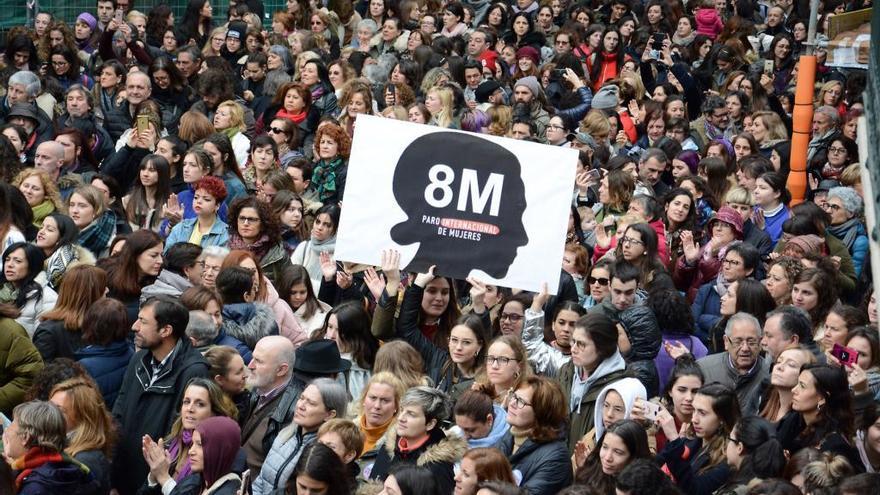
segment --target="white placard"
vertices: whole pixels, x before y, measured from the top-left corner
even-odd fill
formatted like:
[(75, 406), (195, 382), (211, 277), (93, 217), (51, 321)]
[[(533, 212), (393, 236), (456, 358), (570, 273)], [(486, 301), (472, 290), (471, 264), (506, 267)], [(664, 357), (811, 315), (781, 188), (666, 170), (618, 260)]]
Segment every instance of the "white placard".
[(357, 119), (347, 175), (335, 254), (336, 260), (379, 265), (382, 249), (397, 249), (401, 254), (401, 266), (408, 271), (425, 271), (429, 265), (437, 265), (436, 274), (461, 279), (470, 275), (493, 285), (537, 291), (545, 281), (553, 294), (558, 286), (577, 161), (577, 150), (363, 115)]

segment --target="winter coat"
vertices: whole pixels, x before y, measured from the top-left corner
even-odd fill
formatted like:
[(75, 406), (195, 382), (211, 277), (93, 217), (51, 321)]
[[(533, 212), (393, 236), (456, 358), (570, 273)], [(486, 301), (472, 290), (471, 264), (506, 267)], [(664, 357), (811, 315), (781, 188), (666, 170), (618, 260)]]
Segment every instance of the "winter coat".
[(658, 354), (662, 343), (660, 329), (653, 312), (648, 307), (641, 305), (635, 305), (622, 312), (620, 316), (620, 322), (624, 329), (630, 342), (630, 351), (624, 355), (627, 370), (641, 381), (647, 391), (649, 397), (656, 397), (659, 393), (659, 380), (654, 360)]
[(280, 335), (288, 338), (293, 343), (295, 348), (307, 341), (310, 335), (301, 327), (288, 303), (280, 299), (279, 294), (272, 283), (264, 278), (264, 283), (266, 284), (267, 294), (265, 302), (273, 311), (279, 328)]
[(103, 89), (99, 89), (100, 94), (98, 98), (103, 116), (102, 127), (106, 129), (113, 142), (117, 141), (124, 132), (132, 126), (132, 117), (129, 108), (129, 103), (125, 98), (119, 99), (119, 94), (107, 95)]
[(0, 412), (11, 418), (13, 408), (24, 400), (25, 392), (31, 385), (34, 378), (43, 368), (43, 361), (39, 352), (31, 341), (23, 327), (14, 320), (9, 318), (0, 318)]
[(99, 450), (82, 451), (73, 456), (74, 459), (86, 466), (94, 478), (100, 485), (100, 490), (95, 493), (102, 494), (109, 493), (111, 487), (110, 478), (111, 465), (109, 460), (105, 454)]
[(123, 191), (128, 191), (134, 182), (139, 170), (139, 163), (151, 152), (147, 149), (136, 147), (131, 147), (126, 144), (106, 158), (101, 165), (101, 172), (115, 178)]
[(209, 378), (208, 364), (191, 345), (189, 339), (183, 337), (177, 343), (169, 360), (154, 378), (152, 368), (153, 355), (147, 350), (138, 351), (127, 367), (112, 414), (120, 426), (120, 435), (113, 461), (113, 484), (123, 494), (134, 493), (147, 477), (148, 469), (142, 453), (142, 437), (148, 433), (153, 439), (167, 435), (178, 413), (185, 386), (193, 377)]
[(32, 338), (39, 322), (39, 317), (45, 313), (53, 309), (57, 300), (57, 293), (42, 282), (41, 289), (42, 293), (39, 301), (37, 301), (37, 289), (32, 290), (29, 294), (24, 305), (20, 310), (20, 315), (16, 320), (28, 333)]
[(578, 371), (571, 361), (562, 366), (557, 377), (565, 395), (566, 406), (569, 410), (568, 450), (572, 452), (578, 440), (588, 431), (594, 427), (594, 413), (596, 406), (596, 401), (599, 394), (604, 387), (613, 382), (625, 377), (632, 377), (631, 373), (626, 370), (623, 364), (618, 368), (603, 374), (603, 364), (608, 363), (614, 356), (602, 362), (594, 373), (598, 375), (589, 385), (576, 409), (572, 411), (570, 405), (572, 398), (572, 388), (574, 381), (574, 374)]
[(704, 245), (700, 250), (700, 254), (698, 259), (694, 265), (689, 265), (684, 256), (679, 257), (672, 274), (675, 285), (678, 289), (686, 292), (687, 300), (692, 304), (700, 287), (704, 284), (714, 280), (718, 273), (721, 267), (721, 261), (720, 254), (726, 251), (722, 248), (714, 257), (707, 253)]
[(379, 452), (375, 462), (369, 474), (369, 479), (373, 480), (384, 481), (394, 468), (406, 464), (429, 468), (437, 484), (437, 493), (452, 493), (455, 485), (453, 466), (460, 461), (467, 449), (467, 443), (460, 437), (447, 437), (438, 426), (429, 431), (429, 439), (419, 448), (406, 452), (400, 451), (397, 435), (392, 430), (386, 433), (386, 442)]
[(278, 335), (278, 326), (276, 322), (274, 313), (270, 307), (261, 303), (236, 303), (224, 305), (222, 311), (223, 323), (222, 327), (226, 334), (239, 340), (253, 350), (259, 340), (267, 335)]
[(185, 277), (166, 269), (162, 269), (154, 283), (153, 283), (142, 288), (140, 299), (142, 305), (149, 298), (161, 295), (165, 295), (177, 298), (186, 290), (194, 285)]
[(529, 307), (525, 312), (525, 320), (521, 337), (522, 342), (527, 352), (529, 361), (535, 373), (550, 377), (555, 377), (560, 369), (572, 360), (570, 355), (566, 355), (544, 341), (544, 311), (535, 312)]
[(702, 7), (697, 10), (695, 17), (696, 27), (697, 34), (704, 34), (714, 41), (717, 36), (722, 32), (724, 26), (720, 17), (715, 9), (711, 7)]
[(372, 376), (372, 370), (360, 366), (357, 361), (352, 357), (351, 353), (342, 353), (340, 358), (350, 363), (350, 368), (337, 374), (336, 381), (347, 390), (350, 400), (358, 400), (362, 394)]
[(252, 486), (252, 495), (259, 495), (282, 494), (304, 448), (314, 442), (317, 436), (316, 432), (303, 433), (297, 425), (292, 423), (279, 432), (265, 458), (258, 476), (254, 478)]
[(706, 453), (701, 452), (702, 439), (689, 439), (684, 436), (666, 444), (661, 452), (657, 455), (656, 462), (661, 465), (665, 464), (675, 480), (676, 484), (684, 493), (696, 495), (710, 495), (727, 482), (732, 473), (731, 468), (723, 459), (718, 465), (701, 473), (700, 472), (707, 464), (709, 459)]
[(757, 249), (762, 259), (766, 259), (773, 250), (773, 243), (768, 234), (761, 229), (759, 229), (750, 219), (743, 222), (743, 242), (750, 244)]
[(212, 347), (219, 346), (226, 346), (234, 348), (242, 358), (246, 366), (252, 358), (252, 350), (239, 340), (226, 334), (222, 327), (221, 327), (215, 339), (209, 344), (196, 347), (203, 354)]
[(473, 377), (462, 377), (457, 365), (451, 361), (449, 353), (446, 349), (438, 347), (421, 332), (418, 323), (424, 291), (423, 287), (414, 284), (405, 291), (396, 325), (396, 337), (408, 343), (420, 353), (423, 359), (425, 374), (429, 377), (439, 390), (450, 393), (454, 384), (465, 381), (472, 381)]
[(731, 364), (729, 352), (723, 352), (707, 356), (697, 361), (704, 375), (704, 383), (718, 382), (736, 391), (740, 408), (744, 415), (757, 414), (757, 407), (760, 396), (763, 391), (762, 386), (763, 377), (769, 376), (771, 363), (770, 359), (759, 356), (758, 361), (748, 373), (742, 376)]
[(691, 307), (693, 317), (696, 324), (696, 330), (695, 335), (705, 341), (708, 341), (711, 330), (714, 326), (721, 318), (720, 310), (721, 308), (721, 296), (716, 289), (716, 281), (712, 280), (702, 285), (697, 292)]
[[(183, 242), (189, 242), (193, 232), (197, 225), (198, 220), (197, 216), (183, 220), (172, 228), (165, 242), (165, 251), (167, 254), (168, 249), (175, 244)], [(203, 248), (210, 246), (224, 246), (229, 242), (228, 225), (217, 216), (209, 232), (203, 235), (200, 241), (199, 245)]]
[(563, 438), (554, 441), (543, 443), (537, 443), (528, 438), (514, 454), (513, 449), (514, 439), (512, 433), (508, 432), (495, 447), (501, 451), (508, 459), (515, 473), (519, 473), (521, 479), (520, 486), (528, 490), (529, 495), (554, 495), (572, 482), (572, 468), (568, 450)]
[(273, 285), (279, 285), (283, 271), (287, 268), (292, 266), (291, 260), (288, 253), (284, 248), (282, 241), (279, 241), (267, 251), (260, 261), (260, 265), (264, 275), (271, 281)]
[[(99, 493), (99, 483), (89, 471), (86, 466), (66, 456), (63, 460), (55, 462), (46, 462), (33, 469), (22, 479), (17, 495), (44, 495), (53, 494), (76, 495), (93, 495)], [(19, 476), (20, 472), (13, 472), (14, 476)]]
[(112, 409), (122, 384), (126, 369), (134, 353), (132, 346), (125, 339), (104, 345), (87, 345), (76, 352), (75, 358), (88, 372), (98, 385), (107, 407)]
[(65, 324), (63, 320), (46, 320), (39, 324), (34, 333), (33, 338), (33, 343), (40, 353), (44, 361), (48, 362), (58, 358), (64, 358), (75, 359), (75, 353), (82, 347), (81, 338), (81, 330), (77, 329), (69, 330), (65, 328)]

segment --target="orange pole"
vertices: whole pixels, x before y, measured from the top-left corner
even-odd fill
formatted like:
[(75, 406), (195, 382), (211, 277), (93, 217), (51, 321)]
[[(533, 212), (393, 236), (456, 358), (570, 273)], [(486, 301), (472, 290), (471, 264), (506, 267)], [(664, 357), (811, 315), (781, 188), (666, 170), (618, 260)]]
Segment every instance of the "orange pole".
[(801, 203), (805, 200), (808, 182), (807, 173), (807, 166), (808, 146), (810, 141), (814, 106), (814, 89), (817, 61), (816, 55), (804, 55), (800, 57), (793, 113), (793, 132), (790, 156), (790, 171), (787, 181), (787, 186), (792, 198), (790, 205), (793, 206)]

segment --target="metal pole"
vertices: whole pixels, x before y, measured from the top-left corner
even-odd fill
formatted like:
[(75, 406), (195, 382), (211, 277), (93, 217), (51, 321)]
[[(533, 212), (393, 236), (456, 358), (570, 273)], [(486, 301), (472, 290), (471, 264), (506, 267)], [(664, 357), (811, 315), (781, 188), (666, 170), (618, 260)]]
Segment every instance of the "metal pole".
[(818, 16), (819, 0), (811, 0), (810, 7), (810, 13), (808, 27), (808, 34), (806, 44), (806, 55), (813, 55), (815, 52), (815, 39), (817, 28)]

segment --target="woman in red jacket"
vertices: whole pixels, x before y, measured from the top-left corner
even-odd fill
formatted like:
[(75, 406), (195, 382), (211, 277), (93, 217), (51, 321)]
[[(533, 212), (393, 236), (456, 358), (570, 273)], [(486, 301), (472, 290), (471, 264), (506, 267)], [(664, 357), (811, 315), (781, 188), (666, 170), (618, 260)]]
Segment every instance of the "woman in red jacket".
[(621, 37), (617, 28), (613, 26), (609, 26), (602, 33), (601, 48), (588, 59), (588, 67), (590, 74), (590, 78), (593, 82), (593, 89), (594, 93), (607, 81), (618, 77), (623, 64), (628, 57), (624, 53), (623, 48), (620, 42)]

